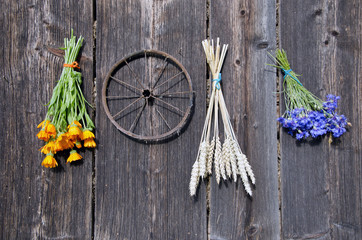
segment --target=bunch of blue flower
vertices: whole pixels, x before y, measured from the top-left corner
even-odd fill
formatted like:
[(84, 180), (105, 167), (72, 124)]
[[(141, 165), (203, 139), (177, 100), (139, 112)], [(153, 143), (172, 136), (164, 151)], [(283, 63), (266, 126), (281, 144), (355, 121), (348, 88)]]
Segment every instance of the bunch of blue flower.
[(341, 97), (330, 94), (327, 97), (327, 101), (323, 103), (323, 109), (315, 111), (307, 111), (303, 108), (297, 108), (286, 112), (282, 117), (278, 118), (278, 120), (284, 128), (288, 129), (288, 133), (293, 136), (294, 136), (299, 140), (308, 138), (310, 136), (316, 138), (325, 134), (329, 132), (333, 134), (333, 137), (339, 137), (346, 131), (347, 121), (346, 116), (337, 114), (335, 110), (337, 107), (337, 102)]
[(275, 58), (274, 59), (278, 65), (271, 65), (281, 69), (284, 74), (284, 83), (283, 83), (286, 111), (278, 120), (282, 125), (283, 127), (287, 129), (289, 134), (296, 137), (299, 140), (308, 138), (309, 136), (316, 138), (325, 134), (330, 133), (336, 138), (340, 137), (346, 131), (346, 127), (348, 123), (346, 117), (343, 115), (339, 115), (336, 111), (340, 97), (330, 94), (326, 96), (326, 101), (324, 102), (315, 96), (302, 85), (298, 78), (299, 75), (295, 74), (291, 69), (284, 50), (277, 49)]

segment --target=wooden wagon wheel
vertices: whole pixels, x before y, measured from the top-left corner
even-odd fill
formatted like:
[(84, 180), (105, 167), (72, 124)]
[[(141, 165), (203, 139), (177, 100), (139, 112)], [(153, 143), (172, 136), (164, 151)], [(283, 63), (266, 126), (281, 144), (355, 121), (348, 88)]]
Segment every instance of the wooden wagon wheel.
[(194, 96), (191, 81), (189, 75), (186, 70), (176, 59), (164, 52), (153, 50), (144, 50), (130, 55), (117, 62), (108, 73), (104, 81), (102, 91), (102, 100), (104, 108), (108, 117), (115, 126), (123, 133), (133, 139), (145, 142), (159, 142), (179, 135), (190, 118), (192, 112)]

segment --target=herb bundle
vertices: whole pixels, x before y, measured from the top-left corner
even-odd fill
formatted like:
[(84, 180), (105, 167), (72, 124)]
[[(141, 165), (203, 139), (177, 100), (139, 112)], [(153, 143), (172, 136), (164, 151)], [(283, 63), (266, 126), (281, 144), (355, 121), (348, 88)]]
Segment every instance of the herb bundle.
[[(210, 70), (213, 78), (212, 83), (212, 89), (209, 106), (207, 112), (198, 153), (196, 160), (192, 168), (190, 184), (190, 196), (196, 195), (196, 191), (200, 178), (204, 178), (212, 173), (212, 166), (213, 164), (217, 183), (219, 184), (221, 179), (226, 180), (232, 177), (236, 183), (237, 175), (240, 175), (247, 193), (253, 195), (250, 186), (248, 176), (250, 177), (252, 183), (255, 184), (255, 177), (245, 155), (242, 152), (235, 135), (226, 106), (220, 84), (221, 78), (221, 70), (226, 53), (228, 45), (224, 45), (221, 51), (218, 37), (215, 49), (213, 41), (205, 40), (202, 43)], [(222, 145), (219, 135), (219, 108), (221, 114), (224, 130), (224, 142)], [(211, 139), (212, 121), (213, 123), (213, 135)]]
[(83, 37), (79, 37), (77, 42), (72, 30), (70, 39), (64, 39), (65, 59), (64, 67), (59, 81), (53, 90), (53, 94), (48, 106), (48, 110), (44, 120), (37, 126), (41, 129), (37, 136), (41, 140), (45, 141), (45, 145), (40, 149), (46, 156), (41, 165), (50, 169), (59, 165), (53, 156), (60, 151), (71, 149), (67, 162), (72, 162), (82, 159), (81, 155), (77, 153), (76, 149), (82, 147), (82, 140), (84, 147), (93, 148), (97, 146), (94, 140), (95, 136), (92, 132), (94, 125), (86, 109), (86, 101), (82, 93), (80, 86), (82, 82), (81, 73), (74, 70), (74, 68), (79, 68), (76, 59), (83, 42)]
[(278, 65), (271, 65), (280, 69), (284, 74), (283, 90), (285, 98), (285, 102), (286, 110), (282, 116), (277, 119), (283, 127), (287, 129), (289, 134), (296, 137), (299, 140), (305, 139), (309, 137), (316, 138), (325, 134), (330, 133), (336, 138), (340, 137), (346, 131), (346, 127), (348, 123), (346, 117), (343, 115), (339, 115), (336, 111), (340, 97), (330, 94), (326, 95), (326, 101), (324, 102), (307, 90), (298, 79), (298, 75), (291, 70), (286, 54), (284, 50), (276, 49), (276, 57), (272, 56), (272, 57)]

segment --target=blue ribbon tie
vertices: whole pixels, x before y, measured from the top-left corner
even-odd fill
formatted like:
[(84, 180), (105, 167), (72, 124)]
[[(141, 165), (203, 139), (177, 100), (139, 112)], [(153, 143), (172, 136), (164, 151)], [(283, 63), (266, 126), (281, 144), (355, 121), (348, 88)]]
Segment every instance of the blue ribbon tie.
[(213, 79), (212, 82), (216, 82), (215, 85), (216, 89), (218, 89), (219, 91), (220, 87), (221, 78), (221, 74), (220, 72), (217, 79)]
[(302, 86), (304, 86), (302, 84), (297, 78), (290, 74), (290, 73), (292, 70), (293, 69), (286, 70), (282, 68), (281, 68), (285, 74), (284, 77), (285, 80), (286, 76), (289, 76)]

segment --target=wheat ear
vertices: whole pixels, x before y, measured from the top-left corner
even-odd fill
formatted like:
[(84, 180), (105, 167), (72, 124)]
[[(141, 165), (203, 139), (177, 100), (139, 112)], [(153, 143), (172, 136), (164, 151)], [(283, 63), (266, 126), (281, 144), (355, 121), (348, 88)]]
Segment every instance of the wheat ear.
[(199, 162), (197, 161), (195, 161), (192, 168), (191, 175), (190, 186), (189, 184), (190, 195), (192, 196), (196, 194), (196, 190), (199, 182)]

